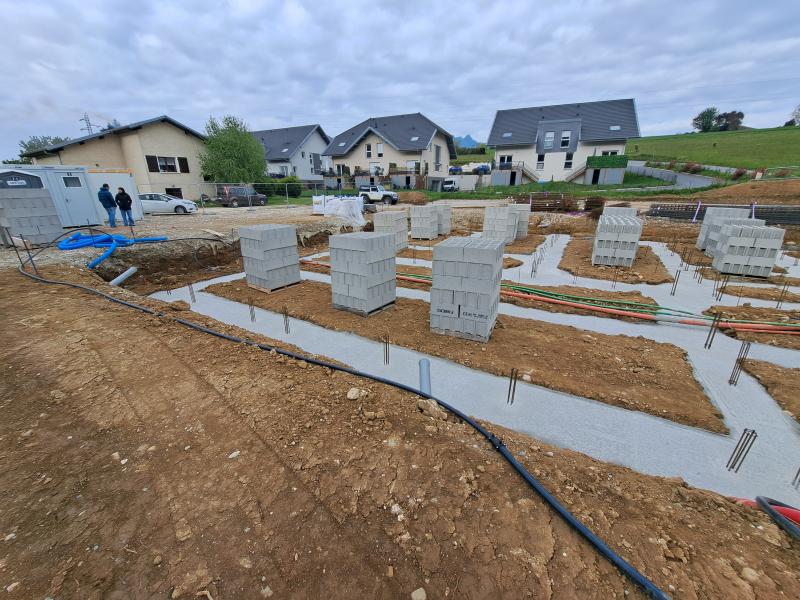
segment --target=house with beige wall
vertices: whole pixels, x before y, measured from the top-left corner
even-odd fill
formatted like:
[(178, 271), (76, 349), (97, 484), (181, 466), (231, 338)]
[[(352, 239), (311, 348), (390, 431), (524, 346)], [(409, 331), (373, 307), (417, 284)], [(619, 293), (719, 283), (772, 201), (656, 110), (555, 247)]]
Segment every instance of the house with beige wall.
[(417, 176), (422, 176), (428, 189), (438, 189), (448, 174), (450, 161), (456, 158), (455, 144), (452, 135), (420, 113), (371, 118), (367, 119), (338, 135), (333, 139), (324, 152), (331, 162), (331, 167), (336, 177), (361, 173), (376, 177), (407, 178), (409, 182)]
[(576, 181), (590, 183), (612, 183), (600, 169), (587, 168), (587, 159), (592, 156), (623, 155), (628, 138), (640, 137), (637, 113), (633, 98), (580, 103), (522, 108), (497, 111), (487, 144), (496, 150), (495, 163), (492, 175), (493, 184), (516, 185), (530, 181)]
[(199, 156), (205, 147), (205, 136), (167, 116), (166, 115), (118, 127), (33, 151), (26, 154), (37, 165), (78, 165), (94, 168), (131, 170), (140, 193), (152, 192), (169, 194), (190, 199), (198, 199), (201, 193), (214, 194), (213, 186), (205, 183), (201, 174)]

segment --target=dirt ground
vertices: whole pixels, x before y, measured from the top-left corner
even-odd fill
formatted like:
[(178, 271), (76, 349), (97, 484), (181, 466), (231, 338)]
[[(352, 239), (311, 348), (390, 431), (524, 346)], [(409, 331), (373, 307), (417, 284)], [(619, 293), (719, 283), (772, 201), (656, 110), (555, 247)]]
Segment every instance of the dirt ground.
[[(472, 430), (404, 392), (188, 330), (167, 318), (147, 316), (69, 288), (40, 285), (7, 270), (0, 275), (0, 324), (6, 335), (1, 350), (0, 419), (0, 586), (20, 598), (123, 598), (406, 597), (422, 586), (430, 598), (550, 597), (555, 598), (637, 598), (643, 595), (571, 531)], [(800, 552), (765, 514), (680, 482), (641, 475), (489, 425), (543, 484), (626, 559), (671, 595), (687, 598), (785, 598), (800, 596)], [(238, 331), (194, 314), (189, 318), (234, 333)], [(100, 287), (103, 283), (84, 274), (84, 281)]]
[(800, 204), (800, 180), (772, 180), (770, 181), (751, 181), (698, 192), (690, 197), (684, 196), (649, 196), (645, 200), (652, 203), (674, 202), (681, 203), (689, 203), (701, 199), (704, 203), (749, 204), (754, 201), (763, 204), (794, 205)]
[(252, 299), (255, 306), (278, 312), (287, 306), (290, 315), (330, 329), (351, 332), (378, 341), (388, 334), (392, 344), (414, 349), (499, 375), (507, 375), (512, 367), (536, 384), (590, 398), (627, 409), (641, 411), (679, 422), (719, 432), (727, 431), (719, 412), (710, 402), (694, 377), (684, 351), (672, 345), (659, 343), (641, 337), (613, 336), (597, 333), (590, 334), (574, 327), (500, 315), (490, 341), (485, 344), (434, 334), (429, 331), (429, 305), (425, 301), (398, 298), (392, 307), (366, 318), (333, 308), (330, 303), (330, 285), (308, 280), (274, 294), (255, 294), (242, 280), (209, 286), (204, 291), (244, 303)]
[(594, 266), (591, 262), (592, 240), (574, 238), (569, 241), (559, 264), (559, 268), (578, 276), (597, 279), (612, 280), (627, 283), (635, 283), (656, 284), (673, 282), (673, 279), (661, 261), (649, 246), (640, 245), (632, 267), (613, 267), (600, 265)]
[(744, 367), (746, 371), (757, 379), (784, 410), (788, 412), (791, 416), (800, 422), (800, 368), (786, 368), (768, 362), (749, 359), (744, 362)]
[[(776, 285), (775, 287), (760, 287), (732, 285), (725, 285), (720, 288), (723, 294), (734, 296), (777, 301), (782, 295), (782, 287)], [(800, 302), (800, 294), (795, 293), (787, 289), (783, 297), (784, 302)]]
[[(746, 303), (741, 306), (713, 306), (704, 312), (709, 315), (718, 314), (727, 319), (753, 320), (786, 323), (800, 323), (800, 310), (783, 310), (775, 308), (759, 307), (753, 307)], [(723, 331), (727, 335), (745, 341), (757, 342), (786, 348), (800, 350), (800, 336), (769, 333), (754, 333), (728, 329)]]

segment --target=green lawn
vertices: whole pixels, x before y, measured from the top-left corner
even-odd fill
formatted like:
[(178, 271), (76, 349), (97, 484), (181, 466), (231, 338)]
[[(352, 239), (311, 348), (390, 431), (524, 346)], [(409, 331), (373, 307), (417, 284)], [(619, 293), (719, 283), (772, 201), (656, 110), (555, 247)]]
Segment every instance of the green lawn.
[(470, 163), (491, 163), (495, 156), (495, 150), (487, 147), (485, 154), (459, 154), (457, 159), (449, 161), (451, 166), (464, 165)]
[(690, 162), (750, 169), (800, 165), (800, 127), (783, 127), (779, 128), (745, 130), (741, 131), (698, 133), (648, 137), (629, 140), (625, 151), (631, 159), (646, 160)]

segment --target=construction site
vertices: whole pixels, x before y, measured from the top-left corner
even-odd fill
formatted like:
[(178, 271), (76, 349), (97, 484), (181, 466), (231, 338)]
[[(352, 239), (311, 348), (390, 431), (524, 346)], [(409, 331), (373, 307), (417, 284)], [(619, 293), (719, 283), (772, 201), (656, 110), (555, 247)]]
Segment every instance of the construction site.
[(0, 261), (2, 356), (0, 443), (0, 589), (28, 598), (575, 598), (800, 598), (800, 444), (800, 225), (769, 223), (747, 202), (698, 198), (691, 220), (651, 215), (648, 203), (602, 201), (585, 210), (542, 212), (523, 199), (401, 203), (349, 218), (314, 215), (310, 206), (214, 209), (188, 216), (149, 217), (133, 228), (45, 228), (36, 243), (14, 235), (8, 224), (47, 218), (44, 204), (17, 201), (18, 191), (1, 190), (0, 215), (6, 230)]

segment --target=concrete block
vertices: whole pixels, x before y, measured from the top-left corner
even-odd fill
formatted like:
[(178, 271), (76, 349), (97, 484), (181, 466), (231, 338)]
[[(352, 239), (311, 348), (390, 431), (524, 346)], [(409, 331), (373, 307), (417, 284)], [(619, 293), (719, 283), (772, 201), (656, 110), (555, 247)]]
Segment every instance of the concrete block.
[(396, 233), (360, 232), (361, 233), (343, 234), (330, 237), (332, 303), (334, 307), (362, 314), (368, 314), (393, 302), (396, 296), (396, 278), (395, 263)]
[(531, 213), (531, 204), (509, 204), (508, 210), (516, 213), (518, 218), (517, 220), (516, 239), (527, 239)]

